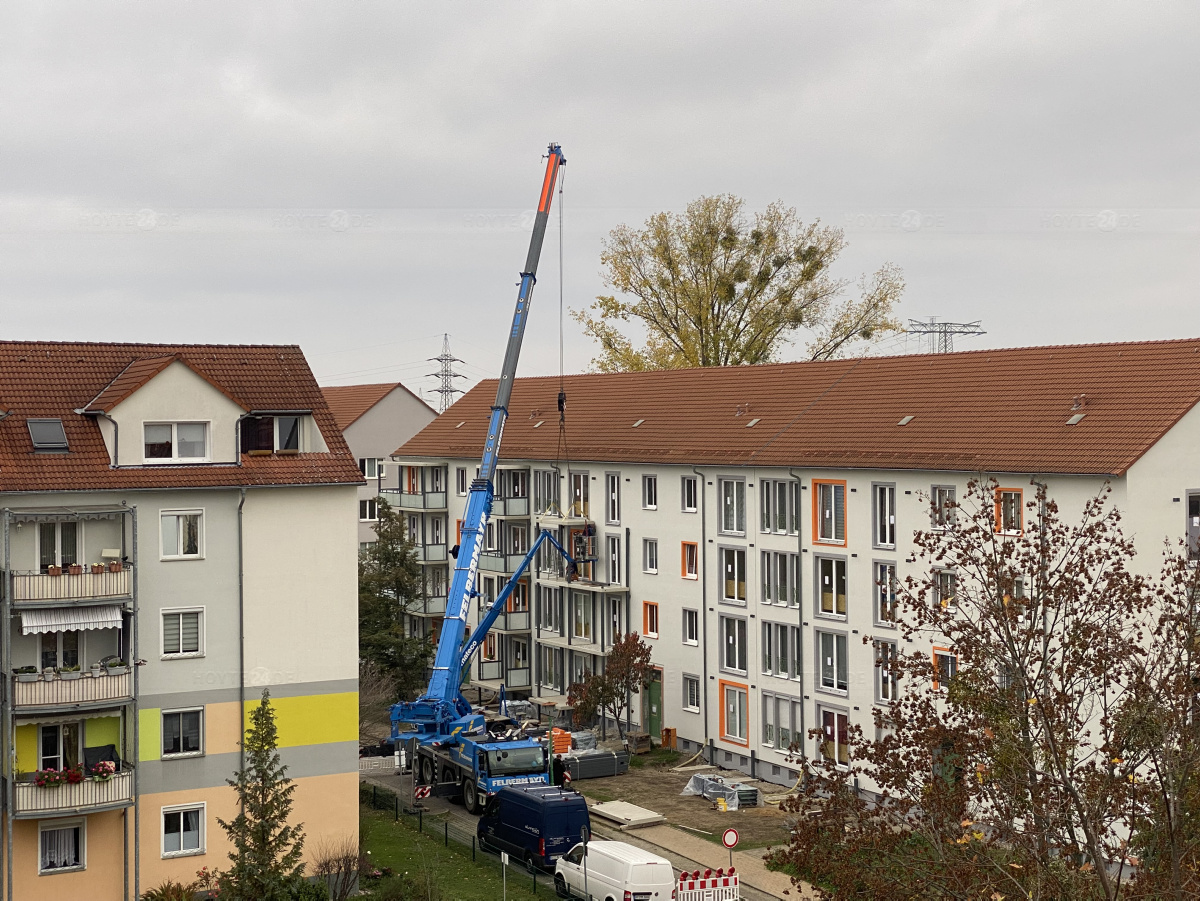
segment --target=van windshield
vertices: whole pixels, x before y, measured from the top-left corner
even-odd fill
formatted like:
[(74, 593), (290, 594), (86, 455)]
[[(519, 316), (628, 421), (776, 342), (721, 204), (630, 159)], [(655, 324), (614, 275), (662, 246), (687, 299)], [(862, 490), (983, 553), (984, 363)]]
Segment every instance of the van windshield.
[(489, 773), (494, 776), (543, 772), (546, 768), (543, 749), (539, 747), (489, 750), (487, 754)]

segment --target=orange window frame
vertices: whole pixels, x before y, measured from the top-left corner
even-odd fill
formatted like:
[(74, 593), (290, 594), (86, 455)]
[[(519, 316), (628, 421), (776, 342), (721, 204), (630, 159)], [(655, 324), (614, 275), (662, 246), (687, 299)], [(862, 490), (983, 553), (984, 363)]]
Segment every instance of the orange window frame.
[[(681, 542), (681, 577), (685, 579), (694, 580), (698, 580), (699, 558), (699, 547), (697, 542)], [(688, 551), (689, 547), (693, 551), (696, 567), (695, 572), (689, 572), (688, 567)]]
[[(813, 493), (812, 502), (812, 543), (824, 546), (835, 546), (846, 547), (849, 533), (848, 510), (848, 488), (846, 480), (813, 479), (811, 484)], [(820, 487), (823, 485), (839, 486), (843, 487), (842, 503), (843, 535), (841, 540), (820, 538), (821, 530), (821, 522)]]
[[(719, 680), (719, 718), (720, 736), (722, 740), (747, 747), (750, 745), (751, 723), (748, 686), (746, 684), (723, 680)], [(726, 698), (726, 688), (730, 688), (742, 691), (746, 697), (746, 735), (744, 740), (730, 736), (727, 730), (726, 713), (727, 709)]]
[[(659, 603), (655, 602), (643, 601), (643, 628), (642, 633), (644, 637), (654, 639), (659, 637), (661, 630)], [(653, 608), (656, 629), (650, 631), (650, 620), (651, 608)]]
[(957, 652), (953, 649), (949, 648), (934, 646), (932, 649), (932, 655), (933, 673), (932, 686), (935, 691), (942, 688), (939, 680), (940, 672), (938, 665), (938, 658), (939, 654), (946, 656), (953, 657), (955, 661), (955, 669), (957, 670), (959, 659)]
[[(996, 487), (994, 495), (994, 528), (997, 533), (1009, 535), (1023, 535), (1023, 489), (1017, 488)], [(1013, 530), (1004, 530), (1002, 502), (1004, 494), (1017, 494), (1017, 528)]]

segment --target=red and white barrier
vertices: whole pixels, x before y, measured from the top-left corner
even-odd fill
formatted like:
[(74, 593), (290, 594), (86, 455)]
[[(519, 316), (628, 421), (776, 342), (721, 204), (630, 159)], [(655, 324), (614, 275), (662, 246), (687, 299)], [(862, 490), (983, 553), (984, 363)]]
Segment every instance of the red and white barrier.
[(728, 871), (719, 867), (715, 872), (711, 869), (681, 873), (677, 890), (677, 901), (738, 901), (740, 897), (739, 878), (734, 867), (730, 867)]

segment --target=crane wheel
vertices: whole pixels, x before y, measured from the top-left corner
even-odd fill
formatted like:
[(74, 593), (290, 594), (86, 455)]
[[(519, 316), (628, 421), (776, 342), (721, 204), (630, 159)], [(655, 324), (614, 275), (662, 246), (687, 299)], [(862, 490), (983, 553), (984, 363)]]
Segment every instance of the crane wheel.
[(478, 799), (476, 782), (472, 779), (466, 779), (463, 783), (462, 788), (464, 805), (467, 812), (474, 815), (479, 813)]

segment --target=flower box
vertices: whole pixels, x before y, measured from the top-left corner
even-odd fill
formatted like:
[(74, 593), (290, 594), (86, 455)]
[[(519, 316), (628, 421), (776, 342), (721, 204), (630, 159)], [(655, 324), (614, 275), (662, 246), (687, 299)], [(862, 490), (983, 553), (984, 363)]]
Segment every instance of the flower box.
[(92, 563), (90, 569), (91, 573), (94, 575), (102, 574), (106, 568), (104, 564), (98, 563)]
[(82, 574), (83, 570), (82, 564), (70, 564), (68, 567), (68, 573), (71, 575), (78, 575)]
[(123, 564), (119, 560), (114, 560), (109, 562), (108, 567), (108, 571), (115, 573), (121, 572), (123, 568)]
[(61, 576), (62, 572), (61, 566), (55, 565), (49, 565), (47, 568), (47, 574), (51, 576)]
[(71, 681), (81, 679), (83, 674), (80, 670), (76, 669), (77, 670), (60, 670), (58, 674), (60, 679), (64, 681)]

